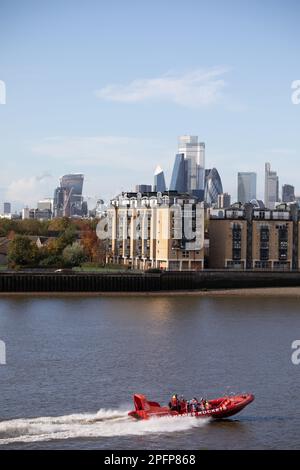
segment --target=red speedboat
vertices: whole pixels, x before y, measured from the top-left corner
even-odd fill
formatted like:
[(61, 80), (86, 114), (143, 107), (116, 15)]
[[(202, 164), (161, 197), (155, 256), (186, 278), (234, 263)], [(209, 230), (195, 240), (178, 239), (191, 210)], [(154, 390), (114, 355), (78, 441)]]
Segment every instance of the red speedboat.
[(206, 401), (206, 409), (199, 409), (196, 411), (188, 411), (187, 406), (181, 405), (180, 410), (173, 410), (167, 406), (161, 406), (159, 403), (147, 400), (145, 396), (141, 394), (135, 394), (133, 398), (135, 407), (135, 410), (129, 412), (128, 415), (136, 419), (148, 419), (152, 417), (173, 416), (193, 416), (199, 418), (204, 418), (211, 417), (217, 419), (221, 419), (229, 417), (239, 412), (255, 399), (253, 394), (246, 394), (234, 396), (228, 396)]

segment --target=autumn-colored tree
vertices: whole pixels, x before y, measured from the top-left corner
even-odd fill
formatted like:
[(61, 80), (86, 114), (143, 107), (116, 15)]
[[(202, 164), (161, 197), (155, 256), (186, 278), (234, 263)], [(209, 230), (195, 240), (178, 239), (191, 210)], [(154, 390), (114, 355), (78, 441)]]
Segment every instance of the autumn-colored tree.
[(48, 229), (50, 231), (55, 231), (62, 232), (66, 230), (72, 226), (73, 224), (71, 219), (67, 217), (63, 217), (61, 218), (56, 218), (51, 220), (49, 224)]
[(25, 219), (17, 222), (16, 231), (21, 234), (32, 235), (46, 236), (48, 232), (48, 229), (49, 221), (42, 221), (35, 219)]
[(2, 219), (0, 219), (0, 237), (6, 237), (9, 232), (13, 230), (14, 231), (16, 231), (16, 221), (4, 218)]
[(14, 230), (11, 230), (7, 235), (7, 237), (9, 240), (13, 240), (14, 239), (16, 234), (15, 234)]
[(54, 239), (49, 241), (47, 248), (48, 255), (61, 255), (65, 247), (73, 243), (76, 239), (76, 232), (74, 228), (70, 226), (70, 227), (65, 230), (60, 236)]
[(10, 242), (8, 252), (8, 258), (9, 262), (12, 266), (16, 265), (25, 266), (37, 266), (40, 256), (38, 248), (35, 243), (30, 240), (27, 236), (21, 235), (16, 235), (14, 239)]
[(103, 263), (104, 261), (104, 251), (103, 242), (98, 238), (95, 230), (89, 229), (82, 233), (81, 240), (82, 245), (88, 257), (88, 260), (92, 262)]

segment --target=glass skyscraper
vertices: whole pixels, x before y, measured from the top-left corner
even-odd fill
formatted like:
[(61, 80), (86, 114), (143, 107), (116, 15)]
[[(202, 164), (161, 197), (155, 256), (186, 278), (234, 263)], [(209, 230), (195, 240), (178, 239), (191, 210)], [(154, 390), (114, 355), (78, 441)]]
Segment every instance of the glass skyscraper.
[(264, 201), (266, 208), (270, 209), (274, 209), (275, 207), (275, 203), (278, 202), (279, 198), (279, 179), (276, 172), (275, 171), (271, 171), (271, 167), (270, 163), (265, 163), (265, 201)]
[(218, 195), (222, 194), (223, 192), (223, 188), (221, 179), (219, 174), (216, 168), (214, 168), (210, 170), (205, 170), (206, 177), (205, 179), (206, 183), (205, 184), (205, 192), (204, 199), (206, 203), (210, 205), (217, 204), (218, 200)]
[(295, 190), (294, 186), (287, 184), (286, 184), (282, 186), (282, 202), (288, 203), (286, 202), (291, 202), (295, 201)]
[(184, 154), (177, 154), (175, 158), (175, 160), (172, 175), (170, 186), (170, 190), (177, 191), (181, 193), (187, 192), (187, 186), (186, 182), (187, 178), (186, 173), (186, 168)]
[(154, 191), (158, 192), (162, 192), (166, 191), (166, 187), (164, 173), (160, 166), (157, 166), (157, 167), (154, 174)]
[(254, 199), (256, 199), (256, 183), (257, 177), (256, 173), (252, 172), (239, 172), (238, 175), (238, 202), (245, 203), (250, 201)]
[(55, 190), (54, 197), (53, 205), (54, 213), (54, 217), (65, 217), (80, 216), (87, 215), (86, 212), (87, 212), (86, 207), (83, 203), (83, 199), (82, 192), (83, 187), (84, 175), (82, 174), (70, 174), (60, 177), (60, 186)]
[(204, 200), (205, 178), (205, 143), (199, 142), (197, 136), (184, 135), (184, 136), (179, 137), (178, 154), (176, 156), (170, 186), (170, 190), (175, 190), (179, 192), (186, 192), (197, 197), (201, 200)]

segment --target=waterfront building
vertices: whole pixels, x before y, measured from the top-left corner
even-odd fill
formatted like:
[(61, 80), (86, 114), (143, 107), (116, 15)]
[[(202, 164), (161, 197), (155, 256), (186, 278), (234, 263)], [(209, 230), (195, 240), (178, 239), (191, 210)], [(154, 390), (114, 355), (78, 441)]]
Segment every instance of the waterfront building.
[(299, 241), (299, 212), (296, 204), (292, 205), (283, 204), (279, 205), (273, 210), (256, 207), (249, 203), (244, 205), (237, 203), (224, 210), (216, 209), (210, 211), (209, 232), (210, 245), (209, 256), (209, 268), (218, 268), (284, 270), (298, 269), (300, 265), (299, 260), (300, 252)]
[(271, 167), (270, 163), (265, 163), (265, 198), (264, 203), (266, 207), (270, 209), (274, 209), (275, 208), (275, 204), (279, 201), (279, 179), (276, 172), (275, 171), (271, 171)]
[(228, 208), (231, 204), (231, 198), (230, 194), (226, 193), (220, 193), (222, 194), (218, 194), (217, 204), (217, 208)]
[(295, 201), (295, 190), (294, 186), (287, 184), (286, 184), (282, 186), (282, 202), (286, 203)]
[(9, 202), (4, 202), (3, 207), (3, 211), (4, 215), (12, 213), (11, 212), (11, 203)]
[(252, 200), (252, 199), (256, 199), (256, 182), (257, 178), (256, 173), (252, 172), (239, 172), (238, 175), (238, 201), (242, 203), (243, 204)]
[(84, 174), (70, 174), (60, 177), (60, 186), (55, 189), (53, 203), (53, 211), (54, 217), (81, 217), (87, 215), (87, 204), (84, 204), (82, 193), (84, 178)]
[(170, 190), (175, 190), (179, 192), (186, 192), (193, 196), (197, 197), (200, 201), (204, 199), (205, 181), (205, 144), (202, 142), (198, 142), (198, 137), (189, 135), (179, 136), (178, 153), (176, 154), (170, 186)]
[(188, 194), (180, 194), (175, 191), (167, 191), (162, 193), (153, 192), (147, 193), (123, 193), (112, 200), (110, 206), (107, 210), (108, 226), (108, 247), (107, 262), (121, 264), (138, 269), (157, 268), (171, 270), (202, 270), (204, 265), (204, 207)]
[(221, 179), (219, 174), (216, 168), (214, 168), (209, 170), (205, 170), (205, 188), (204, 199), (205, 201), (209, 206), (216, 205), (218, 201), (218, 196), (223, 193), (223, 188)]
[(164, 173), (160, 166), (157, 166), (154, 175), (154, 188), (153, 186), (154, 191), (158, 192), (162, 192), (166, 191), (166, 187)]

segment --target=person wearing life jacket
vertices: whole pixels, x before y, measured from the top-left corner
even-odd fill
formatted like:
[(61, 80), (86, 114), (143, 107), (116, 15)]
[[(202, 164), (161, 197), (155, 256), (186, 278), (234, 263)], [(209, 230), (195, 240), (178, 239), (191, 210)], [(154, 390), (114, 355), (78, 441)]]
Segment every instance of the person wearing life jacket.
[(174, 394), (171, 399), (170, 403), (171, 407), (170, 405), (171, 410), (177, 411), (178, 409), (178, 407), (179, 403), (177, 394)]
[(209, 400), (205, 400), (205, 401), (204, 405), (206, 410), (210, 410), (211, 408), (211, 406), (209, 402), (207, 401)]
[(181, 395), (178, 402), (179, 406), (179, 408), (178, 406), (180, 412), (182, 413), (186, 413), (187, 411), (187, 403), (184, 397), (182, 396)]
[(206, 401), (203, 397), (200, 399), (199, 406), (200, 410), (202, 411), (206, 410)]
[(194, 397), (191, 401), (191, 410), (192, 412), (196, 412), (197, 410), (198, 404), (198, 400)]

